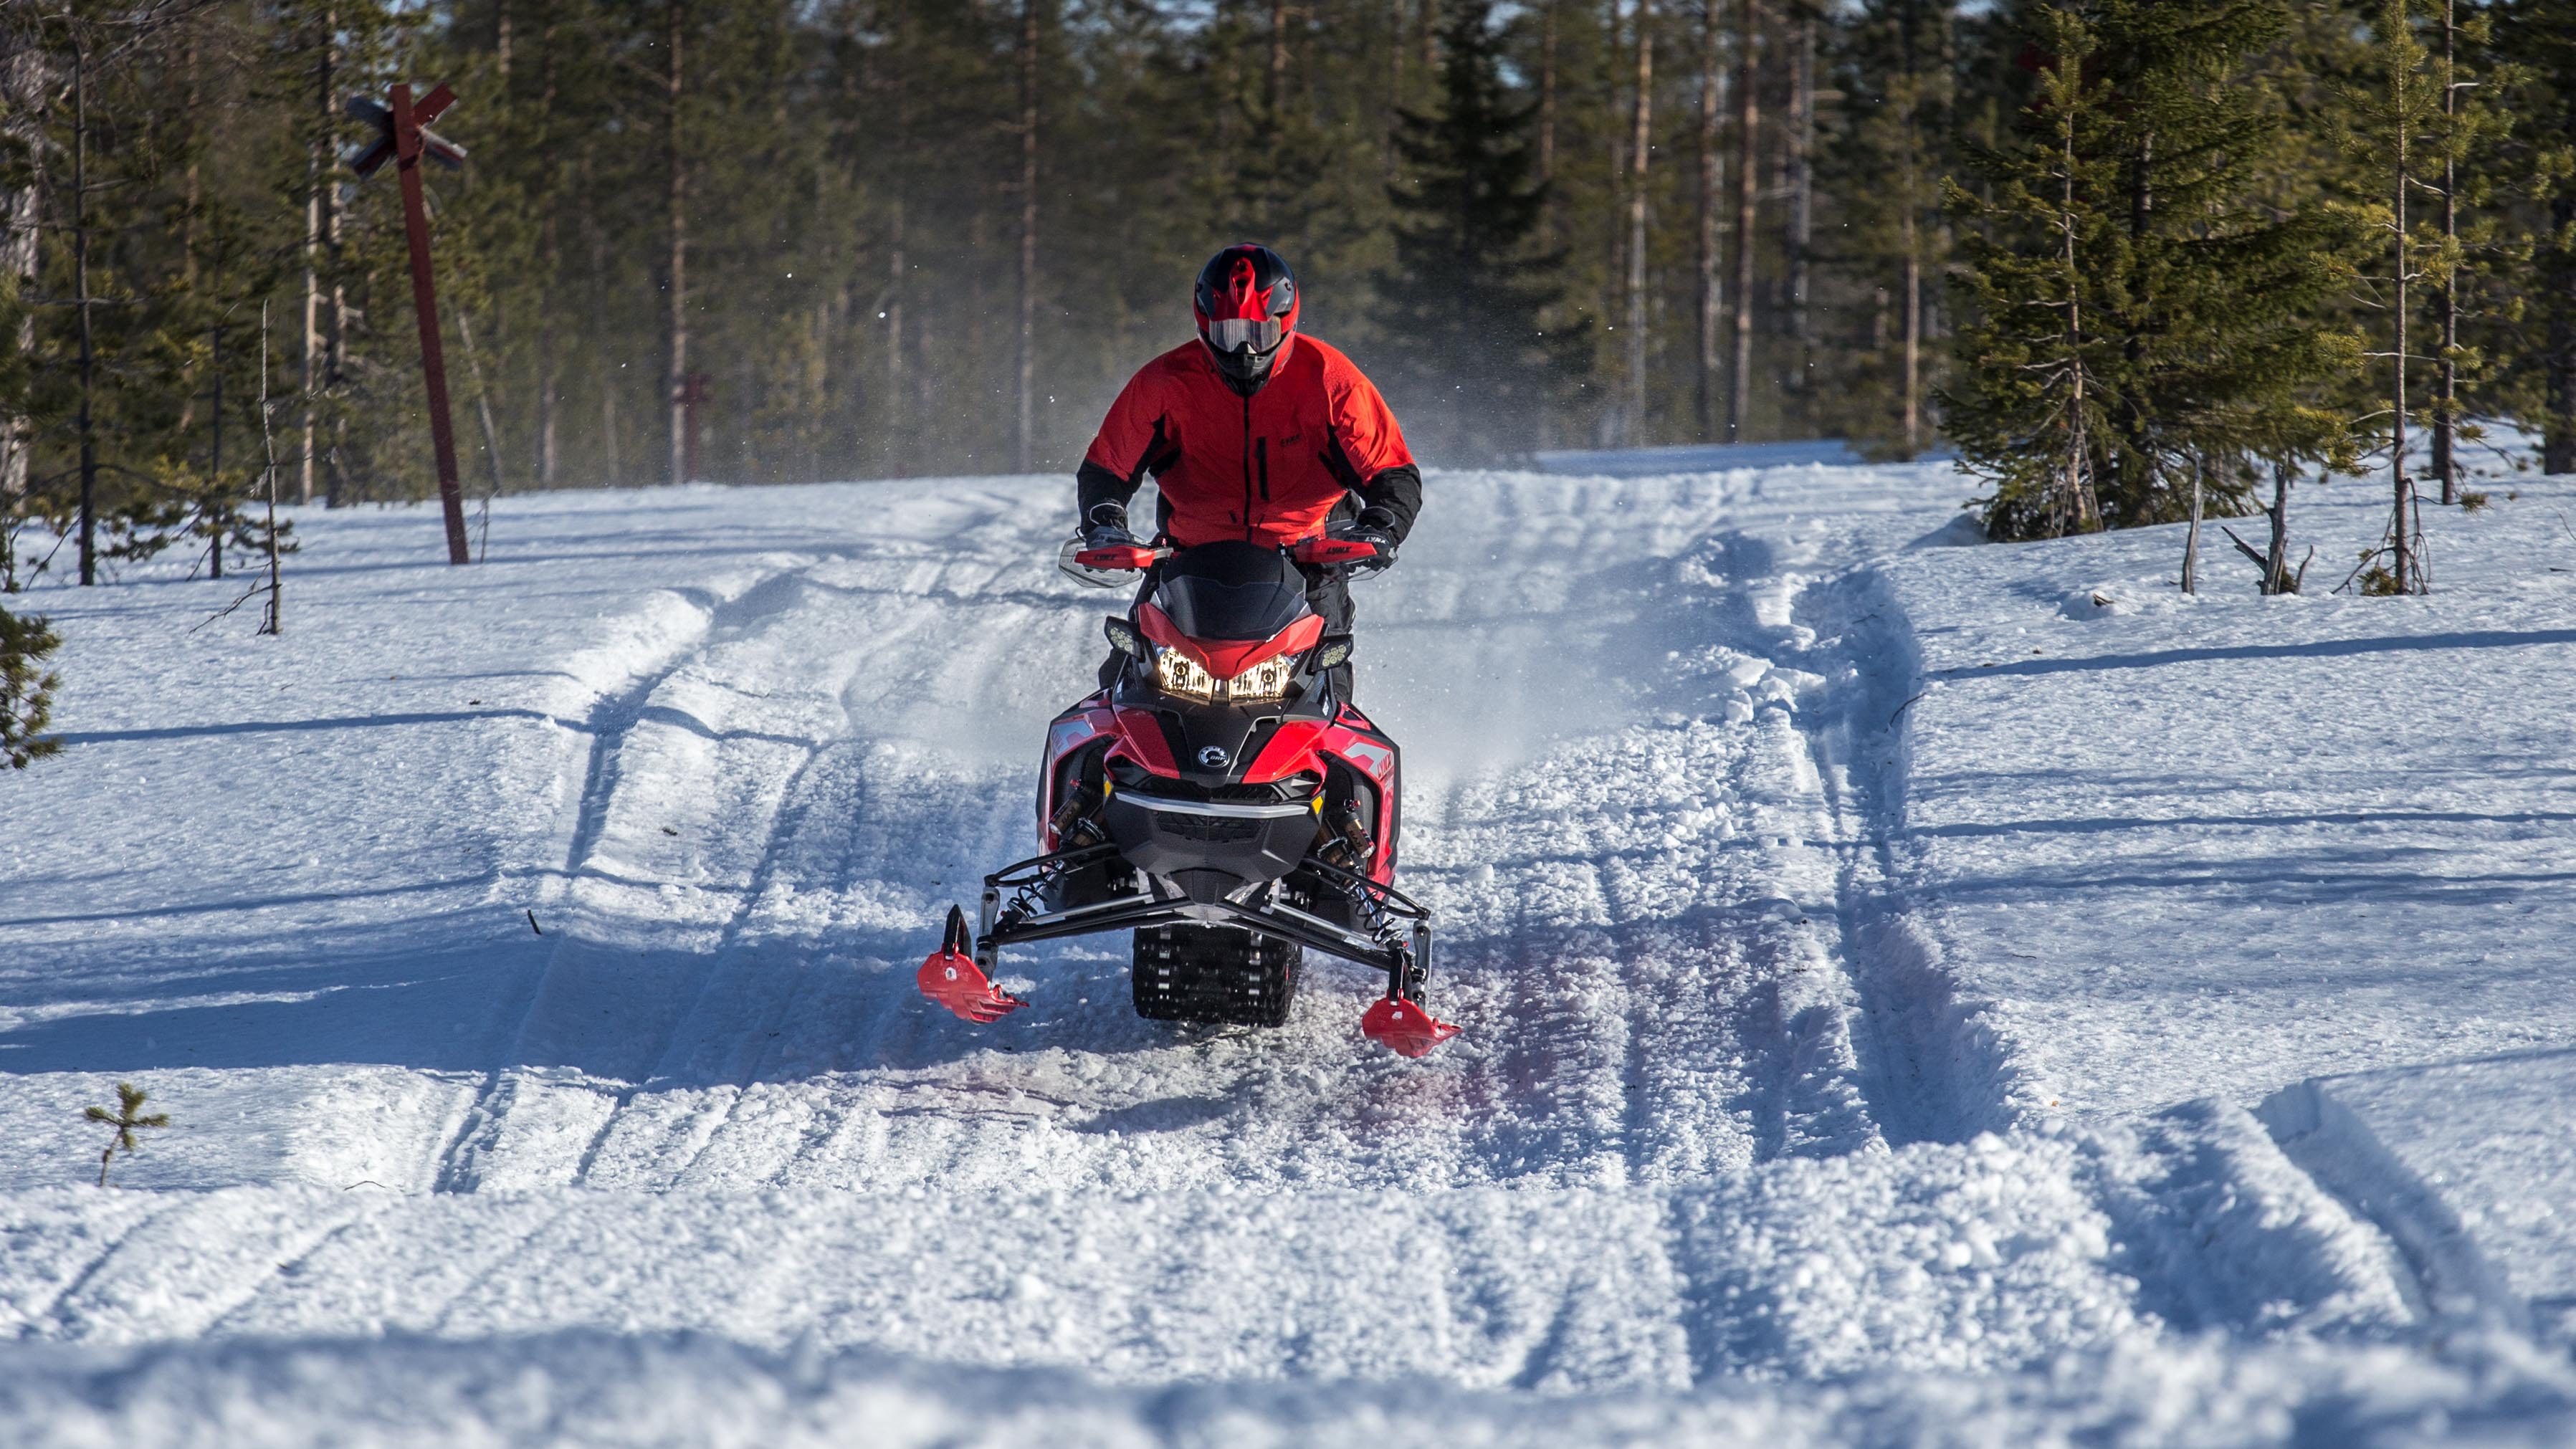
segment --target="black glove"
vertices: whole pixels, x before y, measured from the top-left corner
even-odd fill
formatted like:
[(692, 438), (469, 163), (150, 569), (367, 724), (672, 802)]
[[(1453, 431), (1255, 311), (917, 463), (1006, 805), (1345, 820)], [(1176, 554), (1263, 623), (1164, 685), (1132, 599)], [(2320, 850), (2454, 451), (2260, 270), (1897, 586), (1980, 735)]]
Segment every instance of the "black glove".
[(1355, 562), (1348, 566), (1359, 574), (1374, 574), (1392, 565), (1396, 557), (1398, 542), (1394, 516), (1385, 510), (1373, 507), (1360, 512), (1355, 519), (1330, 526), (1327, 531), (1328, 537), (1339, 540), (1370, 543), (1378, 550), (1373, 557)]
[(1094, 505), (1085, 518), (1080, 532), (1085, 550), (1136, 546), (1137, 541), (1129, 531), (1126, 511), (1123, 505), (1111, 501)]

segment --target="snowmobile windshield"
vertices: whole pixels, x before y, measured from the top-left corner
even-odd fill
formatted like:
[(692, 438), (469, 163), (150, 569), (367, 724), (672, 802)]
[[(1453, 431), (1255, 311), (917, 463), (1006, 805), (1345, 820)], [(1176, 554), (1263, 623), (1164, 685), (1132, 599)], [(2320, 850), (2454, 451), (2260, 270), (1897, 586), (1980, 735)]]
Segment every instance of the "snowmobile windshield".
[(1185, 636), (1202, 640), (1261, 641), (1271, 639), (1309, 612), (1304, 578), (1296, 566), (1276, 550), (1237, 541), (1220, 541), (1176, 552), (1162, 567), (1162, 575), (1152, 600)]

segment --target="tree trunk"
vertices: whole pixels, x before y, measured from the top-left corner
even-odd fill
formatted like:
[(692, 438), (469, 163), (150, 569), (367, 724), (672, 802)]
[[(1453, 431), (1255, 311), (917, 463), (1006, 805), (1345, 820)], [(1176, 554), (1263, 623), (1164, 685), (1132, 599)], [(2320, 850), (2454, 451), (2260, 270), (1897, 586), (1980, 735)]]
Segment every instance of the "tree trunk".
[(1749, 419), (1752, 361), (1756, 220), (1758, 189), (1758, 59), (1760, 10), (1758, 0), (1740, 0), (1736, 89), (1737, 165), (1734, 229), (1733, 348), (1725, 441), (1741, 442)]
[[(1540, 184), (1552, 187), (1555, 177), (1555, 158), (1557, 134), (1558, 23), (1561, 0), (1545, 0), (1542, 11), (1537, 150), (1537, 174)], [(1552, 242), (1555, 232), (1556, 202), (1551, 194), (1542, 239)]]
[[(38, 42), (34, 24), (13, 20), (3, 43), (11, 47), (0, 55), (0, 136), (32, 157), (43, 145), (43, 128), (55, 82), (49, 55)], [(29, 166), (18, 183), (0, 189), (0, 274), (16, 287), (20, 302), (31, 305), (35, 299), (42, 229), (43, 167)], [(0, 416), (0, 510), (5, 510), (24, 495), (30, 483), (34, 439), (32, 419), (22, 415)], [(27, 305), (13, 340), (21, 357), (33, 355), (36, 344), (35, 307)], [(12, 586), (5, 525), (0, 525), (0, 589)]]
[(486, 452), (487, 468), (493, 494), (497, 495), (505, 491), (506, 485), (496, 422), (472, 332), (469, 311), (461, 306), (456, 310), (459, 334), (468, 366)]
[(2291, 474), (2290, 465), (2284, 460), (2274, 460), (2274, 494), (2272, 504), (2268, 511), (2270, 534), (2266, 556), (2263, 594), (2272, 595), (2288, 591), (2286, 555), (2288, 546), (2287, 520)]
[[(555, 332), (562, 264), (558, 207), (546, 206), (540, 228), (538, 253), (537, 412), (537, 483), (540, 488), (552, 488), (557, 485), (560, 463), (559, 441), (561, 401), (560, 359)], [(556, 104), (559, 43), (552, 23), (541, 26), (538, 37), (541, 46), (539, 115), (551, 118)], [(565, 169), (549, 159), (545, 172), (550, 182), (560, 187)]]
[(885, 365), (886, 435), (901, 450), (909, 415), (905, 361), (905, 322), (906, 248), (904, 200), (899, 194), (890, 200), (887, 300), (884, 310), (886, 361)]
[(1420, 0), (1418, 11), (1418, 37), (1421, 62), (1427, 82), (1436, 82), (1438, 71), (1438, 41), (1439, 9), (1438, 0)]
[[(2060, 213), (2062, 281), (2066, 289), (2066, 345), (2069, 375), (2069, 403), (2063, 490), (2053, 506), (2053, 525), (2060, 534), (2090, 530), (2099, 514), (2090, 472), (2083, 324), (2076, 230), (2074, 118), (2061, 114), (2061, 209)], [(1909, 304), (1908, 395), (1909, 439), (1912, 431), (1912, 329), (1920, 307)], [(1908, 232), (1909, 277), (1919, 273)], [(2080, 62), (2062, 55), (2056, 62), (2060, 67), (2073, 67)]]
[(334, 36), (333, 16), (326, 10), (315, 38), (315, 115), (309, 132), (306, 162), (306, 206), (303, 257), (303, 327), (298, 376), (302, 404), (298, 478), (298, 502), (309, 504), (314, 498), (319, 437), (318, 391), (323, 382), (322, 351), (325, 345), (322, 311), (321, 260), (332, 161), (330, 139), (334, 112), (331, 103)]
[(1400, 114), (1404, 99), (1407, 0), (1388, 0), (1387, 61), (1386, 92), (1384, 100), (1383, 151), (1385, 169), (1390, 180), (1397, 175), (1400, 158), (1396, 143), (1400, 125)]
[(79, 388), (77, 427), (79, 462), (79, 583), (85, 587), (95, 584), (96, 465), (93, 402), (95, 375), (95, 353), (89, 271), (89, 240), (86, 210), (87, 112), (86, 108), (87, 64), (85, 48), (77, 38), (73, 39), (74, 73), (73, 193), (75, 264), (75, 305), (77, 313)]
[(1814, 179), (1812, 159), (1815, 136), (1815, 64), (1817, 20), (1812, 0), (1799, 0), (1791, 78), (1788, 148), (1787, 293), (1790, 335), (1797, 347), (1796, 366), (1791, 375), (1791, 388), (1803, 393), (1813, 340), (1809, 307)]
[[(1013, 451), (1018, 472), (1027, 473), (1034, 468), (1035, 349), (1034, 342), (1038, 245), (1038, 68), (1041, 16), (1039, 0), (1023, 0), (1019, 63), (1020, 109), (1020, 178), (1021, 208), (1018, 269), (1016, 353), (1017, 404)], [(1278, 20), (1278, 0), (1273, 0), (1273, 22)], [(1274, 54), (1274, 67), (1281, 65)]]
[(1698, 189), (1697, 242), (1697, 307), (1698, 337), (1696, 415), (1699, 438), (1705, 442), (1717, 442), (1723, 305), (1719, 208), (1724, 185), (1720, 142), (1722, 107), (1720, 58), (1723, 41), (1720, 0), (1703, 0), (1703, 16), (1697, 144)]
[(666, 355), (663, 401), (666, 415), (667, 479), (674, 484), (685, 483), (687, 406), (683, 398), (688, 373), (687, 256), (687, 176), (683, 151), (682, 118), (685, 78), (683, 48), (686, 13), (684, 0), (665, 0), (665, 156), (667, 196)]
[(2192, 466), (2189, 522), (2180, 589), (2186, 594), (2196, 594), (2196, 577), (2204, 503), (2203, 470), (2199, 459), (2194, 459)]
[(1902, 258), (1900, 328), (1901, 362), (1901, 430), (1904, 456), (1911, 459), (1922, 450), (1921, 423), (1921, 358), (1923, 337), (1922, 266), (1919, 223), (1910, 201), (1900, 220)]
[[(2438, 278), (2437, 309), (2441, 334), (2436, 399), (2432, 421), (2431, 464), (2438, 477), (2442, 505), (2457, 503), (2457, 471), (2455, 453), (2458, 377), (2456, 358), (2459, 313), (2456, 276), (2448, 269)], [(2442, 98), (2445, 140), (2441, 188), (2442, 230), (2448, 257), (2458, 235), (2456, 141), (2459, 93), (2455, 83), (2457, 31), (2454, 0), (2443, 0)]]
[[(2550, 300), (2552, 310), (2546, 331), (2543, 472), (2550, 475), (2576, 474), (2576, 294), (2576, 278), (2559, 277), (2556, 296)], [(2562, 200), (2559, 211), (2576, 211), (2576, 206)]]
[[(2409, 292), (2407, 235), (2410, 176), (2409, 137), (2402, 123), (2395, 131), (2396, 164), (2393, 187), (2394, 249), (2393, 290), (2394, 346), (2392, 386), (2392, 434), (2391, 445), (2393, 504), (2391, 527), (2395, 568), (2394, 591), (2400, 594), (2415, 592), (2416, 559), (2412, 529), (2413, 482), (2407, 471), (2408, 427), (2407, 365)], [(2402, 113), (2405, 77), (2402, 73), (2391, 77), (2399, 102), (2391, 108)]]
[(1653, 33), (1651, 0), (1637, 0), (1635, 15), (1635, 88), (1632, 118), (1626, 284), (1626, 370), (1627, 412), (1626, 443), (1636, 447), (1646, 438), (1647, 385), (1647, 295), (1648, 184), (1651, 147), (1651, 120)]

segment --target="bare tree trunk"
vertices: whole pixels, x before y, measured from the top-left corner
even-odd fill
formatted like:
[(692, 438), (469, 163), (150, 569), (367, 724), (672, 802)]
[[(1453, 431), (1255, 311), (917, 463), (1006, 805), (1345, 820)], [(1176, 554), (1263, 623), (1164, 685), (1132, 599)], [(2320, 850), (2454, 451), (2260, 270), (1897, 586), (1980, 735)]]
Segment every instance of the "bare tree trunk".
[(686, 436), (688, 404), (683, 401), (688, 376), (687, 253), (687, 180), (682, 141), (682, 110), (685, 80), (684, 55), (685, 0), (665, 0), (665, 154), (667, 194), (666, 361), (663, 404), (666, 411), (667, 480), (674, 484), (687, 482)]
[[(1545, 0), (1542, 13), (1537, 152), (1537, 174), (1541, 185), (1552, 185), (1555, 179), (1555, 158), (1557, 134), (1558, 32), (1559, 11), (1562, 0)], [(1546, 236), (1553, 240), (1555, 203), (1550, 197)]]
[[(2061, 116), (2061, 207), (2060, 216), (2062, 278), (2067, 289), (2065, 342), (2070, 363), (2070, 400), (2064, 486), (2052, 507), (2053, 525), (2060, 534), (2090, 530), (2099, 514), (2090, 474), (2080, 279), (2076, 241), (2074, 124), (2071, 116)], [(1909, 191), (1907, 254), (1910, 284), (1916, 269), (1910, 228), (1912, 217)], [(1908, 420), (1910, 440), (1912, 419), (1912, 346), (1908, 350)], [(1919, 307), (1910, 303), (1907, 310), (1910, 341)], [(2070, 66), (2079, 63), (2068, 57), (2058, 57), (2057, 65)]]
[(302, 406), (298, 480), (298, 502), (308, 504), (314, 499), (319, 427), (317, 396), (322, 380), (322, 295), (320, 266), (331, 157), (330, 142), (333, 30), (332, 15), (325, 11), (315, 42), (316, 113), (309, 136), (306, 163), (306, 207), (303, 255), (303, 330), (298, 375)]
[(1758, 168), (1758, 57), (1760, 12), (1758, 0), (1739, 0), (1736, 113), (1738, 145), (1734, 234), (1733, 340), (1726, 442), (1742, 441), (1750, 410)]
[(1390, 180), (1397, 174), (1399, 158), (1396, 142), (1400, 126), (1400, 112), (1404, 102), (1407, 0), (1388, 0), (1387, 69), (1383, 124), (1383, 159)]
[(497, 427), (471, 327), (470, 311), (461, 306), (457, 310), (459, 332), (474, 391), (480, 427), (484, 439), (488, 471), (493, 493), (497, 495), (506, 489)]
[(1817, 21), (1813, 0), (1798, 0), (1791, 77), (1788, 147), (1787, 290), (1790, 335), (1796, 345), (1796, 365), (1791, 375), (1792, 388), (1803, 393), (1813, 340), (1809, 308), (1814, 176), (1812, 158), (1815, 139), (1815, 65)]
[(1902, 248), (1902, 301), (1900, 317), (1902, 363), (1901, 422), (1904, 456), (1911, 458), (1921, 451), (1921, 358), (1923, 338), (1922, 269), (1919, 222), (1910, 203), (1904, 211), (1900, 225)]
[[(56, 82), (48, 54), (39, 42), (33, 16), (11, 17), (0, 41), (8, 49), (0, 54), (0, 135), (32, 157), (43, 144), (43, 128)], [(16, 287), (21, 303), (33, 303), (39, 265), (44, 199), (42, 166), (30, 166), (18, 183), (0, 190), (0, 274)], [(34, 428), (30, 417), (14, 415), (0, 416), (0, 511), (24, 496), (30, 484)], [(35, 308), (30, 304), (23, 313), (13, 341), (22, 357), (33, 354), (36, 343)], [(0, 588), (8, 583), (6, 524), (0, 525)]]
[[(2455, 450), (2458, 388), (2457, 349), (2459, 312), (2457, 277), (2446, 271), (2441, 278), (2437, 300), (2441, 334), (2436, 403), (2432, 422), (2431, 463), (2439, 479), (2441, 504), (2456, 504), (2458, 496)], [(2457, 31), (2454, 0), (2443, 0), (2442, 109), (2446, 124), (2441, 188), (2442, 232), (2446, 244), (2455, 243), (2458, 235), (2456, 158), (2453, 148), (2458, 112), (2458, 88), (2455, 82)]]
[[(2576, 298), (2563, 294), (2573, 289), (2562, 282), (2547, 329), (2544, 390), (2543, 472), (2550, 475), (2576, 474)], [(2560, 210), (2576, 210), (2574, 206), (2562, 201)]]
[(2263, 593), (2269, 595), (2287, 592), (2286, 556), (2288, 545), (2287, 520), (2291, 472), (2286, 460), (2274, 460), (2274, 497), (2268, 513), (2270, 534), (2266, 557)]
[(1264, 80), (1264, 108), (1273, 128), (1270, 143), (1275, 157), (1278, 140), (1276, 128), (1285, 96), (1289, 51), (1287, 35), (1287, 0), (1270, 0), (1268, 11), (1269, 50)]
[(86, 213), (87, 105), (87, 59), (85, 45), (75, 36), (73, 40), (74, 74), (73, 194), (75, 261), (75, 305), (77, 310), (79, 386), (77, 433), (79, 444), (79, 583), (85, 587), (95, 583), (96, 464), (93, 401), (95, 374), (95, 354), (89, 266), (90, 247)]
[[(2414, 593), (2417, 562), (2412, 531), (2414, 487), (2407, 470), (2408, 434), (2407, 354), (2409, 343), (2408, 310), (2410, 306), (2407, 245), (2407, 206), (2410, 183), (2410, 139), (2403, 125), (2395, 129), (2396, 173), (2391, 191), (2394, 201), (2394, 237), (2393, 310), (2395, 339), (2392, 390), (2392, 441), (2393, 509), (2391, 530), (2395, 568), (2395, 593)], [(2405, 75), (2393, 76), (2391, 84), (2403, 90)]]
[[(1019, 63), (1020, 100), (1021, 208), (1018, 278), (1018, 319), (1016, 343), (1017, 407), (1014, 437), (1016, 469), (1024, 474), (1034, 468), (1035, 349), (1034, 340), (1038, 245), (1038, 68), (1041, 16), (1039, 0), (1023, 0)], [(1273, 118), (1275, 114), (1277, 70), (1283, 66), (1274, 30)], [(1278, 0), (1273, 1), (1273, 20), (1278, 21)]]
[(1630, 332), (1626, 344), (1626, 442), (1633, 447), (1646, 437), (1648, 179), (1651, 150), (1651, 116), (1653, 43), (1652, 0), (1635, 0), (1635, 84), (1630, 155), (1630, 185), (1626, 277), (1626, 324)]
[(2203, 471), (2200, 461), (2196, 458), (2192, 462), (2190, 511), (2186, 547), (2181, 578), (2181, 590), (2186, 594), (2196, 594), (2196, 577), (2204, 504)]
[(1697, 306), (1698, 338), (1696, 412), (1699, 438), (1705, 442), (1717, 441), (1721, 355), (1720, 327), (1723, 310), (1719, 208), (1724, 183), (1720, 144), (1722, 108), (1720, 55), (1722, 47), (1721, 0), (1703, 0), (1703, 14), (1697, 147), (1698, 184), (1697, 247)]
[(1420, 0), (1418, 11), (1418, 35), (1421, 63), (1427, 80), (1436, 78), (1438, 71), (1438, 39), (1439, 9), (1438, 0)]
[[(562, 264), (558, 208), (548, 206), (540, 225), (538, 257), (537, 410), (537, 485), (551, 489), (557, 484), (560, 464), (559, 438), (561, 402), (560, 358), (555, 335)], [(540, 116), (552, 117), (557, 95), (557, 59), (560, 48), (553, 24), (540, 27)], [(545, 170), (549, 180), (560, 186), (564, 168), (550, 160)]]
[(898, 194), (890, 202), (887, 300), (884, 310), (885, 323), (887, 436), (900, 446), (908, 418), (905, 359), (905, 324), (906, 246), (904, 201)]

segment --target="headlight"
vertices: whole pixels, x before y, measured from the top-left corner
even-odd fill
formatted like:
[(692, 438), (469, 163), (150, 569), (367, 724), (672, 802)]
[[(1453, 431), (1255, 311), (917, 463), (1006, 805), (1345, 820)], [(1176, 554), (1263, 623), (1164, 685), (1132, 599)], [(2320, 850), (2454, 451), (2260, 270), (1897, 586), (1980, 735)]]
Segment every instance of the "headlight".
[(1157, 683), (1162, 692), (1212, 703), (1216, 695), (1217, 681), (1209, 671), (1176, 649), (1165, 647), (1156, 650), (1154, 658)]
[(1283, 697), (1294, 675), (1294, 656), (1282, 655), (1255, 665), (1228, 681), (1228, 696), (1235, 699), (1271, 700)]
[(1296, 661), (1294, 655), (1282, 656), (1258, 664), (1222, 682), (1207, 669), (1175, 648), (1164, 647), (1154, 650), (1153, 659), (1158, 687), (1165, 693), (1203, 702), (1217, 702), (1220, 698), (1236, 700), (1274, 700), (1283, 698), (1294, 678)]

